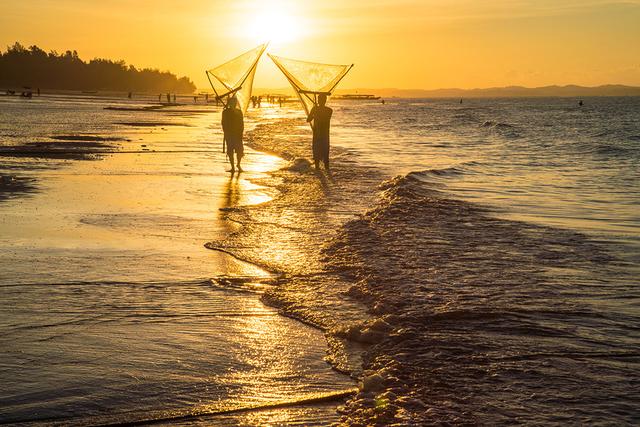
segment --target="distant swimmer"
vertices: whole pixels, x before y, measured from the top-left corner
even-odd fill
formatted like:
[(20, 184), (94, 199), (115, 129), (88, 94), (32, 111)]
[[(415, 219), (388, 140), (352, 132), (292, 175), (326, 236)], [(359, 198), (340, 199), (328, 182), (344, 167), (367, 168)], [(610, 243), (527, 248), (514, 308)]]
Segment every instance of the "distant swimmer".
[(243, 156), (243, 129), (244, 131), (243, 115), (242, 111), (238, 108), (238, 102), (236, 98), (232, 97), (230, 99), (222, 113), (222, 125), (224, 136), (224, 145), (225, 143), (228, 158), (231, 165), (231, 173), (235, 173), (234, 158), (234, 151), (236, 154), (238, 171), (242, 171), (241, 166), (241, 160)]
[(315, 168), (318, 169), (320, 160), (324, 163), (325, 169), (329, 169), (330, 130), (330, 122), (333, 110), (325, 105), (328, 97), (324, 94), (320, 94), (318, 98), (318, 104), (312, 108), (306, 122), (313, 122), (312, 126), (313, 132), (313, 138), (312, 145)]
[(383, 99), (382, 98), (381, 102), (384, 106), (385, 103), (385, 100)]
[(579, 106), (583, 106), (583, 102), (581, 99), (578, 104)]

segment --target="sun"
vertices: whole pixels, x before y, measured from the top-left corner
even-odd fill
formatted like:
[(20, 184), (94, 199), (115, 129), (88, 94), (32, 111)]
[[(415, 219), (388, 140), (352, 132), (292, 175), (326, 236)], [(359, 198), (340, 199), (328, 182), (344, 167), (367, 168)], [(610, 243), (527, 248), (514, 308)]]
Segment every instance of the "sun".
[(298, 17), (297, 18), (285, 8), (273, 3), (266, 3), (257, 7), (253, 16), (248, 25), (247, 34), (254, 42), (270, 42), (273, 44), (277, 44), (295, 41), (299, 39), (302, 32)]

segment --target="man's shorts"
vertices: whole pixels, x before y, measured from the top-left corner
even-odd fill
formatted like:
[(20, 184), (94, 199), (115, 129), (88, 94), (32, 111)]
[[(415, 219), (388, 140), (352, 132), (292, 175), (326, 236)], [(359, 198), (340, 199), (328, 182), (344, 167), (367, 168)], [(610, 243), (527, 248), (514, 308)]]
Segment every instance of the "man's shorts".
[(243, 156), (244, 152), (243, 144), (242, 140), (228, 140), (227, 138), (227, 155), (232, 156), (234, 152), (235, 152), (237, 156)]

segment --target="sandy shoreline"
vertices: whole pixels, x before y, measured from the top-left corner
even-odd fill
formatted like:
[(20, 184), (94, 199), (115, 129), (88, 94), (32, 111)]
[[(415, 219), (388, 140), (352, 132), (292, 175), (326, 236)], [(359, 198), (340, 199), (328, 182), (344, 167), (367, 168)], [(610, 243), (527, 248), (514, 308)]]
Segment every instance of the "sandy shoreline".
[[(0, 203), (0, 245), (5, 255), (0, 262), (0, 282), (7, 304), (2, 316), (33, 331), (28, 334), (15, 331), (7, 324), (3, 335), (13, 337), (11, 343), (0, 343), (9, 350), (5, 363), (32, 356), (31, 365), (50, 376), (60, 376), (41, 385), (41, 413), (54, 410), (56, 391), (46, 391), (54, 384), (65, 384), (67, 372), (89, 366), (86, 361), (74, 360), (81, 355), (93, 364), (104, 363), (81, 351), (62, 354), (53, 368), (35, 354), (50, 348), (63, 349), (97, 341), (89, 352), (96, 356), (119, 349), (124, 338), (128, 342), (131, 329), (127, 319), (141, 313), (140, 326), (135, 329), (147, 339), (132, 341), (133, 355), (111, 356), (113, 362), (128, 365), (131, 357), (141, 360), (130, 369), (144, 368), (160, 343), (167, 348), (159, 358), (192, 358), (203, 367), (190, 373), (195, 386), (219, 376), (223, 384), (212, 389), (230, 393), (225, 407), (246, 407), (263, 400), (265, 407), (287, 400), (285, 409), (265, 409), (215, 419), (226, 425), (282, 419), (302, 420), (307, 423), (335, 418), (335, 407), (326, 403), (296, 407), (313, 393), (349, 389), (354, 382), (332, 370), (323, 360), (326, 344), (320, 333), (280, 315), (257, 300), (273, 279), (266, 271), (225, 254), (203, 249), (204, 240), (234, 231), (239, 225), (221, 217), (241, 206), (269, 201), (270, 189), (251, 183), (282, 164), (279, 159), (247, 149), (245, 173), (232, 177), (222, 171), (226, 165), (217, 143), (208, 143), (203, 151), (203, 141), (216, 140), (208, 128), (212, 115), (198, 115), (185, 136), (185, 128), (174, 126), (157, 135), (152, 126), (114, 133), (125, 136), (115, 153), (108, 153), (97, 161), (83, 161), (84, 158), (10, 157), (14, 167), (2, 174), (13, 176), (5, 192), (14, 199)], [(11, 374), (18, 382), (6, 378), (7, 394), (24, 395), (23, 384), (38, 383), (28, 371)], [(38, 401), (23, 402), (17, 397), (12, 399), (13, 420), (30, 419), (23, 405), (38, 405)], [(190, 343), (194, 336), (207, 341), (212, 333), (221, 346), (216, 352)], [(224, 366), (225, 345), (230, 345), (229, 358), (243, 364), (226, 373), (216, 371), (218, 365)], [(93, 393), (109, 395), (109, 390), (119, 390), (120, 382), (107, 387), (92, 382), (90, 373), (86, 380)], [(27, 302), (48, 300), (47, 309), (28, 315)], [(143, 320), (149, 309), (166, 325), (160, 330)], [(188, 403), (192, 398), (167, 390), (166, 402), (157, 404), (170, 410), (172, 394)], [(162, 300), (182, 292), (184, 302), (174, 308)], [(19, 197), (27, 182), (33, 183), (32, 197)], [(79, 142), (65, 137), (51, 150)], [(127, 382), (127, 376), (120, 378), (120, 368), (109, 381)], [(162, 384), (166, 380), (152, 370), (147, 375)], [(101, 317), (111, 318), (112, 328), (102, 328)], [(171, 378), (185, 367), (167, 368)], [(78, 301), (76, 294), (88, 292), (96, 294)], [(195, 394), (199, 402), (215, 397)], [(96, 139), (112, 132), (92, 133)], [(131, 411), (124, 400), (116, 405)], [(148, 303), (143, 300), (154, 293), (158, 295)], [(219, 318), (232, 323), (221, 328)], [(179, 310), (164, 319), (165, 311)], [(297, 380), (279, 380), (281, 374)], [(103, 366), (102, 371), (111, 372), (112, 366)], [(25, 174), (34, 175), (35, 181), (27, 180)], [(80, 406), (77, 412), (92, 415)], [(142, 152), (142, 145), (156, 152)], [(66, 314), (66, 307), (74, 307), (73, 313)], [(73, 324), (87, 325), (75, 331)], [(190, 335), (181, 335), (183, 329), (191, 330)], [(247, 377), (237, 376), (247, 368)], [(39, 323), (52, 325), (42, 330)]]

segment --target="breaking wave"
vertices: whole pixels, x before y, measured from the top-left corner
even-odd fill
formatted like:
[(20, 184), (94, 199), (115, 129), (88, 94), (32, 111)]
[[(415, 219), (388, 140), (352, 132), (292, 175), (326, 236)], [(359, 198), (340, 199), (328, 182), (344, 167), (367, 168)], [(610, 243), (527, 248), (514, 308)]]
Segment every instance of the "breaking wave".
[[(288, 315), (325, 330), (331, 352), (327, 359), (338, 369), (361, 378), (360, 392), (343, 407), (343, 423), (368, 425), (444, 423), (508, 424), (517, 419), (544, 424), (593, 421), (595, 406), (601, 419), (623, 423), (631, 421), (633, 402), (639, 397), (622, 379), (637, 378), (640, 354), (628, 346), (630, 334), (637, 334), (638, 315), (602, 305), (601, 294), (637, 298), (625, 272), (616, 269), (618, 260), (603, 247), (579, 232), (496, 218), (489, 208), (457, 199), (431, 182), (434, 177), (447, 178), (472, 173), (479, 163), (469, 162), (446, 168), (415, 171), (386, 181), (377, 169), (355, 163), (348, 152), (340, 152), (331, 175), (297, 167), (280, 170), (261, 183), (277, 187), (282, 194), (270, 202), (228, 213), (248, 226), (214, 246), (228, 249), (238, 256), (283, 274), (277, 286), (270, 289), (262, 299)], [(274, 133), (297, 128), (295, 121), (258, 125), (249, 142), (257, 150), (277, 139), (278, 148), (295, 160), (309, 156), (298, 139), (274, 138)]]

